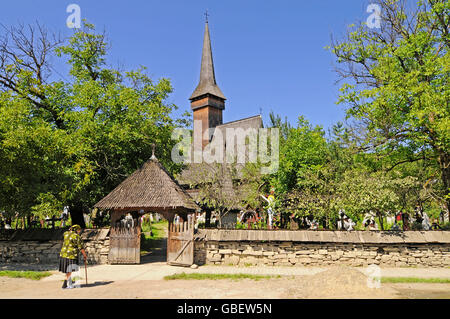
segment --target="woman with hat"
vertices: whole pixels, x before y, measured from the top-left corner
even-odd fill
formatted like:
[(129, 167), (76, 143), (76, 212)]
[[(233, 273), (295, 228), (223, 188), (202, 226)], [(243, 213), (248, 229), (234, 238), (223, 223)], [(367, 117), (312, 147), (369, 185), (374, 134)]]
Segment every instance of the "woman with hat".
[(81, 227), (78, 225), (73, 225), (69, 230), (64, 233), (64, 241), (61, 249), (60, 256), (60, 260), (59, 271), (66, 274), (66, 279), (62, 287), (64, 289), (69, 289), (73, 288), (71, 276), (73, 270), (78, 269), (78, 253), (81, 251), (86, 262), (87, 257), (82, 240), (80, 235), (81, 231)]

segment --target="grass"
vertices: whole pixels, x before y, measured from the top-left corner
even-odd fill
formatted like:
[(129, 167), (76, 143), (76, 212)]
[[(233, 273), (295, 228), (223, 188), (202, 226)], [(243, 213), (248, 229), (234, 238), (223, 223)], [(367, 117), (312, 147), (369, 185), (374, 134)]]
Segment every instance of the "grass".
[(450, 279), (436, 278), (426, 278), (406, 277), (382, 277), (381, 280), (382, 283), (450, 283)]
[(229, 279), (234, 280), (249, 279), (257, 281), (262, 279), (281, 278), (281, 275), (273, 276), (269, 275), (265, 275), (239, 274), (224, 274), (192, 273), (188, 274), (184, 273), (165, 276), (164, 279), (167, 280), (218, 280)]
[[(166, 231), (168, 228), (168, 220), (163, 220), (157, 223), (147, 224), (142, 225), (141, 244), (141, 256), (149, 253), (152, 249), (161, 247), (161, 242), (166, 236)], [(144, 233), (149, 233), (151, 230), (151, 237)]]
[(163, 220), (157, 223), (148, 224), (144, 224), (142, 228), (142, 232), (152, 232), (152, 236), (148, 237), (145, 238), (150, 239), (161, 239), (166, 237), (165, 234), (166, 229), (167, 231), (168, 226), (168, 222), (167, 220)]
[(14, 278), (25, 278), (33, 280), (39, 280), (46, 277), (50, 276), (52, 274), (49, 272), (27, 271), (0, 271), (0, 276), (2, 276)]

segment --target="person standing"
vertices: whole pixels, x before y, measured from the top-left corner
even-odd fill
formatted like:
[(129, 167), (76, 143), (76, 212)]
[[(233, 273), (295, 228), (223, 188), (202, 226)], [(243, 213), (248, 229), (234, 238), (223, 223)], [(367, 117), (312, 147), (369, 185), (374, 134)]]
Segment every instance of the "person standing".
[(78, 268), (78, 254), (80, 251), (83, 255), (85, 261), (87, 260), (87, 256), (85, 251), (83, 242), (80, 235), (81, 231), (81, 227), (78, 225), (72, 225), (69, 230), (64, 233), (64, 241), (61, 250), (60, 254), (60, 258), (59, 271), (66, 274), (66, 278), (64, 281), (62, 288), (65, 289), (69, 289), (74, 288), (71, 276), (72, 272)]

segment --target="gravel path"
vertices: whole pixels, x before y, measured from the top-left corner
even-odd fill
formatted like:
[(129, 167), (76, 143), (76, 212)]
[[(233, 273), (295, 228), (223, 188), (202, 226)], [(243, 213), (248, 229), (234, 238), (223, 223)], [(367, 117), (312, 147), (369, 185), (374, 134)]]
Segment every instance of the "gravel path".
[[(443, 298), (450, 299), (450, 284), (382, 284), (380, 288), (370, 288), (363, 268), (337, 267), (323, 268), (301, 267), (244, 267), (222, 266), (202, 266), (196, 269), (168, 266), (164, 261), (149, 264), (133, 265), (108, 265), (88, 266), (88, 285), (84, 285), (84, 269), (81, 269), (82, 284), (81, 289), (61, 290), (61, 286), (64, 275), (53, 270), (53, 275), (38, 281), (28, 279), (0, 277), (0, 298), (114, 298), (142, 298), (163, 299), (179, 298), (214, 299), (218, 298), (261, 299), (333, 298)], [(163, 280), (164, 276), (181, 272), (190, 273), (236, 273), (282, 275), (283, 277), (256, 281), (247, 279), (234, 281), (230, 280)], [(450, 278), (450, 269), (408, 268), (381, 268), (381, 276), (433, 277)], [(21, 265), (14, 265), (21, 270), (31, 266)], [(0, 269), (4, 269), (6, 265), (0, 265)]]
[[(308, 298), (450, 298), (450, 284), (382, 284), (380, 288), (369, 288), (366, 273), (368, 269), (364, 267), (284, 267), (262, 266), (241, 267), (237, 266), (201, 266), (196, 269), (170, 266), (166, 264), (164, 251), (155, 250), (152, 254), (141, 259), (142, 265), (88, 265), (88, 285), (84, 284), (84, 266), (79, 270), (82, 281), (81, 289), (64, 290), (60, 289), (64, 275), (57, 271), (57, 265), (0, 264), (0, 270), (22, 270), (51, 271), (52, 275), (37, 281), (27, 279), (0, 277), (0, 298), (141, 298), (183, 298), (210, 299), (223, 298), (249, 299)], [(173, 280), (169, 281), (162, 279), (166, 276), (184, 272), (189, 273), (278, 275), (282, 278), (267, 279), (256, 281), (247, 279), (235, 281), (231, 280)], [(381, 268), (380, 276), (387, 277), (450, 278), (450, 268)]]
[[(223, 266), (207, 265), (201, 266), (197, 269), (170, 266), (163, 262), (155, 262), (153, 263), (134, 265), (88, 265), (88, 278), (95, 280), (162, 280), (164, 276), (180, 273), (201, 273), (224, 274), (237, 274), (242, 273), (246, 274), (267, 275), (300, 276), (314, 275), (332, 268), (338, 269), (341, 267), (288, 267), (260, 266), (241, 267), (239, 266)], [(408, 277), (431, 278), (445, 278), (450, 279), (450, 268), (380, 268), (382, 277)], [(62, 274), (58, 273), (56, 265), (37, 265), (15, 264), (0, 264), (0, 270), (21, 270), (50, 271), (55, 274), (41, 280), (46, 281), (60, 280)], [(354, 267), (353, 269), (365, 274), (367, 269), (366, 267)], [(81, 272), (84, 274), (84, 267)]]

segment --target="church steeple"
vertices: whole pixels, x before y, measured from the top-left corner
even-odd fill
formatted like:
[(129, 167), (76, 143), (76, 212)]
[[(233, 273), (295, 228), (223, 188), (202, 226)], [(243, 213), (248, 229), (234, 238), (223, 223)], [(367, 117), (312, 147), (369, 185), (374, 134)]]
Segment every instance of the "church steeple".
[[(208, 21), (206, 19), (201, 64), (200, 81), (190, 98), (194, 121), (194, 144), (198, 146), (196, 149), (201, 145), (203, 149), (209, 142), (214, 132), (214, 128), (219, 125), (223, 124), (222, 116), (222, 112), (225, 108), (225, 102), (226, 98), (216, 83), (210, 37)], [(207, 132), (209, 137), (205, 137), (205, 132)]]
[(189, 99), (192, 100), (197, 99), (205, 95), (209, 94), (223, 100), (226, 100), (225, 96), (217, 85), (215, 75), (211, 44), (208, 21), (205, 24), (205, 29), (203, 45), (201, 65), (200, 80), (198, 85)]

